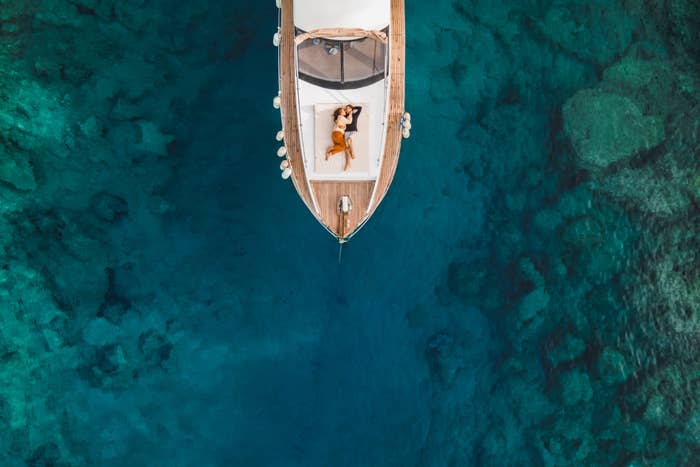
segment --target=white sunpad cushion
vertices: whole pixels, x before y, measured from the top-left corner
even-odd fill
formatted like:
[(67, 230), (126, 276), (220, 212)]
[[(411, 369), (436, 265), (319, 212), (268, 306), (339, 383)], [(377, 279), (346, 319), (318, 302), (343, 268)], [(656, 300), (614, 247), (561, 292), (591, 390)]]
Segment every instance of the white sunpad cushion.
[(326, 161), (325, 152), (332, 144), (332, 131), (334, 127), (333, 118), (333, 112), (343, 104), (334, 103), (330, 104), (314, 104), (315, 127), (314, 132), (314, 173), (321, 175), (344, 174), (368, 174), (370, 166), (370, 158), (369, 149), (370, 145), (369, 124), (370, 113), (369, 104), (363, 103), (352, 103), (363, 108), (358, 123), (358, 131), (351, 135), (356, 158), (351, 161), (351, 168), (347, 171), (343, 171), (346, 156), (345, 152), (337, 154)]

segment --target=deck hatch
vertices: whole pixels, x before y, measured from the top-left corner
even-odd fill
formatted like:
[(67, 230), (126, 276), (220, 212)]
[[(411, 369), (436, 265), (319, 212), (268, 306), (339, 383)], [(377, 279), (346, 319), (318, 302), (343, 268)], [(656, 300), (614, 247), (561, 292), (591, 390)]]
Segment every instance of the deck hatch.
[[(316, 85), (329, 89), (353, 89), (365, 87), (385, 78), (387, 50), (387, 45), (374, 37), (366, 37), (344, 40), (318, 37), (304, 41), (298, 45), (298, 68), (299, 78)], [(297, 28), (297, 35), (304, 32)]]

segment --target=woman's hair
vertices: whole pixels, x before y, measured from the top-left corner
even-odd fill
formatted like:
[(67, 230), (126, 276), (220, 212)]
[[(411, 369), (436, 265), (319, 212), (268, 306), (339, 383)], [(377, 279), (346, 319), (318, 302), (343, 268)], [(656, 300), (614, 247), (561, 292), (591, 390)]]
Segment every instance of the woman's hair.
[(344, 107), (340, 107), (335, 110), (333, 114), (333, 120), (336, 121), (340, 113), (340, 112), (344, 110)]

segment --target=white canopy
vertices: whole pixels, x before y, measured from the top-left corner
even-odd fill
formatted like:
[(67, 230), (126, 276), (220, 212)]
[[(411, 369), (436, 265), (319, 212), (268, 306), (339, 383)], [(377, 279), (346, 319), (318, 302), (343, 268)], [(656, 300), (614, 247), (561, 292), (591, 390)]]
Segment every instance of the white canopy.
[(293, 0), (295, 26), (305, 31), (326, 28), (357, 28), (369, 30), (380, 30), (388, 26), (390, 22), (390, 0)]

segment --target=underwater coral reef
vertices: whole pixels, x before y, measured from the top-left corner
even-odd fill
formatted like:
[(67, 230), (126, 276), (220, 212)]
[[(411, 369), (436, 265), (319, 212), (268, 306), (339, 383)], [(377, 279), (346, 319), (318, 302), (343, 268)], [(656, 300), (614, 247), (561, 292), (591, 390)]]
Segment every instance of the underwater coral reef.
[(394, 186), (377, 214), (337, 261), (337, 248), (307, 214), (290, 186), (279, 180), (274, 137), (280, 121), (268, 104), (277, 87), (275, 51), (270, 42), (276, 19), (273, 2), (138, 0), (0, 0), (0, 433), (0, 466), (306, 466), (621, 465), (694, 466), (700, 455), (700, 6), (693, 0), (559, 1), (490, 2), (479, 0), (407, 2), (407, 107), (414, 115), (413, 137), (404, 147)]
[[(485, 176), (502, 177), (491, 184), (504, 190), (494, 195), (486, 228), (492, 232), (481, 244), (484, 256), (451, 262), (449, 290), (464, 303), (483, 309), (505, 339), (485, 394), (483, 426), (470, 444), (455, 450), (449, 459), (463, 465), (695, 465), (700, 447), (697, 428), (700, 400), (697, 358), (700, 281), (698, 274), (698, 165), (700, 161), (700, 85), (696, 51), (687, 39), (698, 36), (697, 6), (691, 2), (626, 2), (615, 7), (602, 3), (576, 7), (562, 3), (538, 14), (529, 11), (519, 23), (538, 32), (531, 37), (588, 70), (586, 82), (574, 89), (562, 89), (560, 78), (545, 77), (540, 89), (551, 89), (549, 106), (540, 108), (548, 117), (546, 130), (523, 138), (540, 138), (539, 160), (522, 163), (522, 152), (515, 151), (509, 181), (503, 181), (504, 173), (483, 169), (472, 175), (483, 183)], [(450, 428), (461, 424), (453, 415), (443, 421)], [(493, 34), (505, 38), (501, 25), (492, 23)], [(469, 14), (469, 21), (479, 24), (480, 15)], [(510, 140), (518, 132), (509, 128)], [(518, 55), (532, 61), (532, 54)]]

